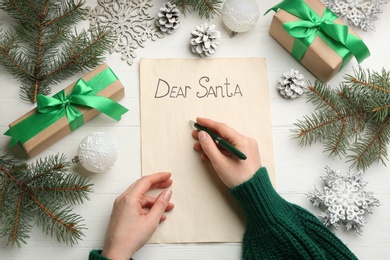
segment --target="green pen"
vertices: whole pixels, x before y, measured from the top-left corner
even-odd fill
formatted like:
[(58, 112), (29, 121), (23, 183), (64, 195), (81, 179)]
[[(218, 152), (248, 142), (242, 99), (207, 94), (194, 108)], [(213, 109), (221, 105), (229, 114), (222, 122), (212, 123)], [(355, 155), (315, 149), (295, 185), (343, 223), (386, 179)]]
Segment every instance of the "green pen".
[(223, 148), (235, 156), (242, 160), (246, 160), (247, 158), (247, 156), (240, 151), (227, 141), (225, 140), (209, 129), (193, 121), (190, 121), (190, 125), (194, 127), (198, 130), (207, 132), (214, 141), (215, 143), (220, 145)]

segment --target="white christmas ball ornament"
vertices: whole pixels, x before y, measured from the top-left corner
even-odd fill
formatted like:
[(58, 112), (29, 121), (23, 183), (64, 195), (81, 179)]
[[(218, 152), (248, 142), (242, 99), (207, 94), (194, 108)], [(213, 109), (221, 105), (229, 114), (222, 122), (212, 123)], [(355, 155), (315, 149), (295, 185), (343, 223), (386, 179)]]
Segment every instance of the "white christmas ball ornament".
[(116, 160), (117, 156), (117, 145), (115, 141), (109, 136), (102, 132), (93, 132), (82, 140), (78, 148), (78, 160), (86, 170), (96, 173), (103, 173), (109, 170), (114, 164)]
[(223, 22), (231, 31), (231, 37), (238, 33), (246, 32), (252, 29), (256, 24), (258, 20), (260, 15), (259, 8), (255, 0), (226, 0), (222, 8), (221, 14)]

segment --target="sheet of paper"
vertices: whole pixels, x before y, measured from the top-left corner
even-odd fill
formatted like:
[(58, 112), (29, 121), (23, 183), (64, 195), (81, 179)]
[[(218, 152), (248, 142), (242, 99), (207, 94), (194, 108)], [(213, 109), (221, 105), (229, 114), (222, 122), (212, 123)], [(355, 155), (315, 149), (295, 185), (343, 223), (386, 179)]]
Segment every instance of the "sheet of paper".
[(195, 121), (196, 117), (207, 117), (227, 124), (243, 134), (256, 139), (259, 145), (263, 165), (267, 167), (273, 181), (274, 167), (268, 80), (265, 58), (221, 58), (219, 59), (141, 59), (140, 64), (140, 87), (142, 162), (142, 174), (147, 175), (155, 172), (166, 171), (172, 172), (173, 183), (172, 187), (173, 193), (172, 201), (175, 205), (175, 209), (167, 214), (168, 219), (159, 226), (149, 243), (186, 243), (209, 242), (240, 242), (245, 228), (245, 220), (239, 206), (213, 170), (209, 163), (202, 161), (199, 154), (193, 150), (194, 140), (191, 135), (192, 131), (189, 120)]

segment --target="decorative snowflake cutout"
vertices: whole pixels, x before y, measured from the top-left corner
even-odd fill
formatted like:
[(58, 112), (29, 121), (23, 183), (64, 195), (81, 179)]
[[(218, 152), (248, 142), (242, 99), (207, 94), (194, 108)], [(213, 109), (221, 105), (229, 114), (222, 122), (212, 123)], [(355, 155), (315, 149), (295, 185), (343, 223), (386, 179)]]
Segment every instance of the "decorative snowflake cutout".
[(344, 223), (347, 230), (353, 228), (360, 236), (362, 232), (362, 228), (366, 222), (365, 213), (371, 213), (374, 206), (380, 206), (379, 200), (373, 196), (373, 192), (367, 192), (363, 190), (367, 183), (368, 182), (363, 181), (364, 172), (352, 173), (348, 172), (347, 176), (341, 176), (339, 169), (335, 171), (326, 166), (326, 174), (322, 175), (321, 178), (324, 182), (325, 186), (321, 189), (316, 186), (314, 191), (306, 194), (315, 207), (316, 206), (324, 210), (320, 215), (325, 225), (338, 229), (340, 223)]
[(113, 32), (117, 37), (117, 40), (109, 51), (111, 53), (116, 52), (121, 53), (121, 59), (126, 60), (129, 65), (132, 65), (136, 56), (135, 50), (139, 47), (144, 47), (147, 40), (150, 39), (154, 41), (159, 38), (163, 38), (165, 36), (155, 27), (154, 18), (149, 14), (149, 10), (153, 5), (151, 0), (98, 0), (95, 8), (88, 7), (86, 8), (88, 12), (86, 17), (84, 18), (90, 20), (90, 28), (91, 32), (95, 31), (98, 26), (102, 27), (106, 26), (110, 27)]
[(332, 11), (347, 23), (348, 25), (360, 28), (366, 32), (367, 28), (374, 30), (375, 28), (374, 21), (378, 19), (377, 14), (382, 13), (383, 11), (382, 5), (388, 3), (390, 0), (323, 0), (324, 4)]

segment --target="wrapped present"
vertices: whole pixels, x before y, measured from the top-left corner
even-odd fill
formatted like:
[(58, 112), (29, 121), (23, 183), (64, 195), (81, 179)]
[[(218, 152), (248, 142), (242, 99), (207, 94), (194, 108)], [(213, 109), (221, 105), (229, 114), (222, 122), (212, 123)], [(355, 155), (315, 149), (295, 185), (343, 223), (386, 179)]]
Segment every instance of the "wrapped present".
[(11, 147), (18, 143), (20, 144), (29, 157), (33, 157), (45, 149), (82, 125), (100, 113), (103, 113), (118, 121), (120, 120), (122, 115), (128, 111), (126, 108), (116, 102), (124, 97), (124, 88), (122, 84), (107, 64), (102, 64), (79, 80), (56, 94), (52, 97), (45, 96), (40, 94), (37, 97), (37, 107), (10, 124), (10, 129), (4, 134), (11, 137), (10, 146)]
[(287, 50), (297, 60), (303, 65), (315, 76), (321, 81), (326, 82), (330, 80), (354, 56), (359, 63), (370, 55), (368, 48), (357, 34), (323, 4), (318, 0), (285, 0), (266, 12), (267, 13), (272, 10), (276, 12), (270, 25), (269, 34)]

